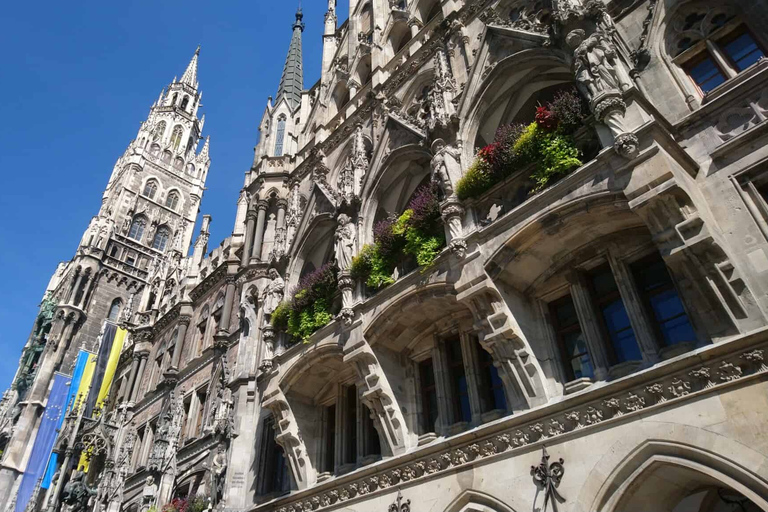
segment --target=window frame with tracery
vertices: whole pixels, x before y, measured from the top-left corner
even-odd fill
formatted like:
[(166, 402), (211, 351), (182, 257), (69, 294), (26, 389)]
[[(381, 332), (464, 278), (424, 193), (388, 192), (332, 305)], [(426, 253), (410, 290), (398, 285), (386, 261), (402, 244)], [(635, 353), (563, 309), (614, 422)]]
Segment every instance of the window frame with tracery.
[(159, 187), (157, 180), (153, 179), (149, 179), (145, 184), (142, 190), (142, 195), (150, 199), (154, 199)]
[(279, 116), (276, 129), (275, 142), (275, 152), (274, 150), (275, 157), (279, 157), (283, 156), (286, 122), (287, 118), (284, 114)]

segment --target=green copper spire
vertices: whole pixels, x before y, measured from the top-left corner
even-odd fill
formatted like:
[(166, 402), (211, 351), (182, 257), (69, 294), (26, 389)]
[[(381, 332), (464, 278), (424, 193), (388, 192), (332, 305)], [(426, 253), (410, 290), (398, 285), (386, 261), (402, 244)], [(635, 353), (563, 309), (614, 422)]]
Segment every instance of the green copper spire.
[(300, 104), (303, 88), (302, 49), (301, 36), (305, 26), (302, 21), (303, 15), (300, 6), (296, 13), (296, 20), (293, 25), (293, 33), (287, 57), (281, 79), (275, 103), (276, 106), (284, 96), (292, 109), (297, 107)]

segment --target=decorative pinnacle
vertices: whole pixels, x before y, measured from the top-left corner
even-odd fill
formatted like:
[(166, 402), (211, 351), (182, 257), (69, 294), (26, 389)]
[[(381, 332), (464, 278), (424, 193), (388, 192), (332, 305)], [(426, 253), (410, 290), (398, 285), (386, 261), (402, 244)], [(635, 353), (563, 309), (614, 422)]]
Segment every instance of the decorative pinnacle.
[(199, 44), (180, 81), (182, 83), (184, 83), (196, 89), (198, 85), (197, 82), (197, 75), (198, 59), (200, 51), (200, 46)]

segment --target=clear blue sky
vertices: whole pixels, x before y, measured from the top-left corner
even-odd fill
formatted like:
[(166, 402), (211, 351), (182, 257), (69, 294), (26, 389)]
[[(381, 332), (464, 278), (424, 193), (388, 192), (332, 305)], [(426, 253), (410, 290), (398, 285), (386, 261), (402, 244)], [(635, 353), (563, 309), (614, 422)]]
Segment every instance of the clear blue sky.
[[(290, 40), (297, 0), (270, 2), (263, 0), (214, 2), (190, 1), (65, 2), (46, 0), (42, 2), (11, 2), (3, 7), (0, 35), (3, 57), (0, 64), (0, 171), (5, 182), (0, 187), (0, 204), (4, 218), (0, 225), (0, 392), (10, 384), (45, 287), (58, 262), (70, 259), (91, 217), (98, 211), (101, 195), (114, 164), (134, 136), (162, 88), (182, 74), (197, 45), (202, 45), (198, 75), (206, 121), (204, 133), (211, 135), (211, 168), (200, 212), (213, 215), (211, 248), (232, 232), (237, 196), (258, 139), (257, 127), (269, 96), (275, 95)], [(304, 0), (304, 85), (309, 88), (319, 77), (326, 0)], [(349, 0), (339, 0), (340, 22), (347, 18)]]

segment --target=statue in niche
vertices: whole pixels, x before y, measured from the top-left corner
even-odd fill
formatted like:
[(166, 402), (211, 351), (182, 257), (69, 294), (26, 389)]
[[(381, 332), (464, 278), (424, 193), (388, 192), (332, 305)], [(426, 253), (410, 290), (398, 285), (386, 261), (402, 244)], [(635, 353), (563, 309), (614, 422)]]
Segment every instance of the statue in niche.
[(623, 75), (623, 64), (619, 61), (616, 50), (606, 34), (599, 30), (587, 37), (583, 29), (577, 29), (570, 32), (566, 38), (567, 44), (574, 49), (574, 71), (576, 80), (583, 93), (591, 101), (602, 93), (619, 92), (626, 89), (630, 86)]
[(269, 276), (271, 280), (264, 293), (263, 304), (264, 312), (271, 315), (283, 299), (285, 283), (283, 279), (275, 268), (269, 270)]
[(448, 197), (454, 194), (453, 182), (458, 180), (461, 176), (460, 151), (454, 146), (447, 144), (443, 139), (437, 138), (432, 145), (432, 149), (433, 157), (431, 161), (432, 181), (438, 183), (446, 197)]
[(144, 511), (148, 510), (154, 504), (156, 496), (157, 490), (157, 486), (154, 482), (154, 476), (148, 476), (145, 481), (145, 484), (142, 490), (142, 503), (141, 510)]
[(227, 467), (226, 452), (224, 447), (221, 443), (218, 447), (216, 452), (212, 459), (212, 466), (211, 470), (213, 483), (212, 481), (213, 494), (215, 497), (215, 503), (219, 503), (223, 499), (225, 480), (225, 476)]
[(337, 220), (338, 226), (335, 232), (335, 236), (336, 244), (335, 249), (337, 265), (341, 271), (348, 269), (351, 265), (354, 254), (356, 241), (356, 227), (347, 214), (340, 214)]

